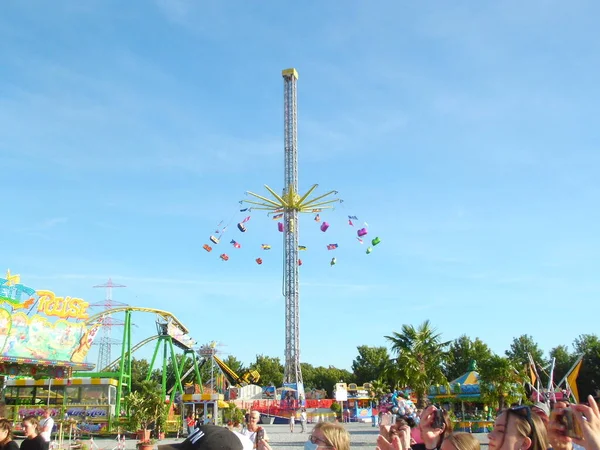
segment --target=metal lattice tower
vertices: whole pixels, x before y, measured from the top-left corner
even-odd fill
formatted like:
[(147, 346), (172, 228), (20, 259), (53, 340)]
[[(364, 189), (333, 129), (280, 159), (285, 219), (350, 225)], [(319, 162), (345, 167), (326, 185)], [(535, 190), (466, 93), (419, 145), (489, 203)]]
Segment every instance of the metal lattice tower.
[(299, 194), (298, 189), (297, 109), (297, 90), (298, 72), (292, 68), (281, 71), (284, 79), (284, 187), (282, 195), (278, 194), (266, 184), (265, 186), (272, 198), (247, 191), (255, 200), (243, 200), (252, 205), (252, 209), (269, 211), (274, 214), (283, 213), (284, 253), (283, 292), (285, 299), (285, 356), (284, 383), (298, 383), (298, 392), (303, 393), (303, 382), (300, 363), (299, 316), (299, 264), (298, 251), (299, 223), (298, 218), (300, 213), (306, 213), (310, 214), (327, 209), (333, 209), (332, 204), (341, 201), (337, 199), (331, 199), (331, 194), (337, 194), (336, 190), (314, 197), (309, 197), (319, 185), (312, 185), (305, 194)]
[[(98, 360), (97, 365), (98, 370), (101, 370), (109, 365), (112, 361), (111, 354), (111, 346), (120, 344), (121, 342), (111, 337), (112, 327), (117, 326), (124, 326), (123, 320), (112, 318), (109, 314), (101, 319), (102, 324), (101, 329), (102, 333), (98, 342), (93, 344), (99, 346)], [(105, 284), (93, 286), (93, 288), (106, 288), (106, 296), (104, 301), (97, 302), (89, 305), (92, 307), (107, 310), (112, 309), (118, 306), (128, 306), (127, 304), (112, 300), (112, 288), (122, 288), (127, 287), (124, 285), (114, 284), (110, 278)]]
[[(284, 382), (291, 383), (303, 383), (300, 362), (299, 300), (298, 229), (298, 211), (294, 208), (284, 208), (284, 263), (283, 294), (285, 298), (285, 353)], [(287, 69), (282, 72), (284, 82), (284, 195), (298, 192), (297, 125), (297, 86), (298, 74), (295, 69)]]

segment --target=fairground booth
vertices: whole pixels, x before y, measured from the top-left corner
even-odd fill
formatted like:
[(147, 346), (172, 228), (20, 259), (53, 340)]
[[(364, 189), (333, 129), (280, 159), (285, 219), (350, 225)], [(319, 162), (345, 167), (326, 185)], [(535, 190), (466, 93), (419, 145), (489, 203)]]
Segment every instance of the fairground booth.
[(454, 414), (455, 420), (454, 424), (456, 431), (483, 432), (490, 430), (493, 425), (493, 421), (488, 406), (481, 401), (480, 380), (475, 361), (471, 361), (467, 372), (449, 383), (449, 387), (438, 385), (430, 387), (428, 397), (432, 403), (441, 405), (446, 409)]
[(9, 270), (4, 278), (0, 278), (0, 374), (5, 380), (5, 388), (2, 394), (4, 409), (0, 414), (15, 421), (28, 415), (42, 416), (44, 407), (48, 407), (54, 417), (86, 418), (94, 430), (107, 427), (109, 418), (115, 415), (116, 382), (85, 379), (72, 380), (73, 371), (87, 371), (93, 369), (94, 365), (83, 362), (102, 323), (86, 324), (88, 303), (79, 298), (59, 297), (49, 290), (36, 290), (21, 284), (19, 275), (11, 275)]

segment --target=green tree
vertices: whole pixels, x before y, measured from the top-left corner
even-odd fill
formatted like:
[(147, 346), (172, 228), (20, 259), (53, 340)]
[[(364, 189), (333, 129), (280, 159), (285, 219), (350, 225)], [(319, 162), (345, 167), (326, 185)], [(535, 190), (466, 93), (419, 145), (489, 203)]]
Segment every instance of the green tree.
[(559, 346), (552, 348), (549, 353), (550, 359), (555, 358), (555, 364), (553, 377), (553, 381), (557, 383), (567, 374), (572, 365), (576, 359), (575, 355), (570, 353), (566, 345), (559, 345)]
[(241, 376), (246, 370), (244, 367), (243, 363), (236, 358), (236, 357), (232, 355), (228, 355), (227, 358), (223, 359), (223, 361), (232, 371)]
[(390, 364), (390, 357), (386, 347), (371, 347), (364, 345), (357, 347), (358, 355), (352, 364), (352, 368), (356, 383), (361, 384), (374, 381), (381, 378), (385, 378)]
[(479, 369), (480, 379), (480, 387), (482, 398), (484, 402), (502, 409), (506, 406), (523, 399), (525, 395), (523, 384), (523, 380), (526, 379), (525, 370), (525, 366), (519, 369), (512, 360), (494, 354), (490, 359), (481, 362)]
[(388, 382), (381, 379), (377, 380), (374, 380), (371, 384), (372, 387), (369, 393), (372, 400), (375, 404), (378, 404), (381, 398), (385, 395), (391, 392), (391, 387)]
[(282, 386), (283, 382), (284, 367), (279, 358), (261, 355), (257, 355), (255, 362), (250, 365), (250, 369), (256, 370), (259, 372), (261, 379), (261, 385), (267, 385)]
[(442, 371), (445, 355), (445, 350), (450, 342), (442, 342), (441, 337), (427, 320), (416, 329), (411, 325), (403, 325), (401, 333), (394, 332), (391, 336), (386, 336), (392, 347), (392, 351), (397, 355), (396, 360), (398, 375), (398, 382), (403, 385), (409, 386), (416, 392), (419, 407), (423, 406), (428, 387), (434, 384), (448, 384), (447, 380)]
[(134, 392), (138, 391), (142, 388), (142, 384), (146, 379), (150, 368), (149, 363), (146, 359), (139, 359), (133, 358), (131, 362), (131, 391)]
[(315, 387), (318, 389), (322, 389), (326, 390), (329, 397), (332, 397), (334, 389), (336, 383), (341, 382), (351, 383), (354, 382), (353, 374), (347, 370), (335, 368), (334, 366), (329, 366), (328, 368), (322, 367), (318, 367), (314, 369), (315, 376), (314, 379)]
[(315, 368), (311, 364), (307, 363), (301, 363), (301, 369), (303, 378), (304, 386), (306, 390), (315, 389), (319, 388), (315, 383)]
[[(513, 341), (510, 346), (510, 349), (505, 352), (505, 354), (512, 362), (516, 366), (520, 368), (529, 367), (530, 362), (528, 355), (530, 354), (537, 365), (545, 366), (548, 362), (544, 357), (544, 353), (533, 339), (533, 337), (525, 334), (513, 339)], [(537, 369), (543, 383), (546, 384), (549, 378), (542, 373)]]
[(575, 353), (583, 356), (583, 363), (577, 379), (577, 385), (579, 393), (580, 401), (585, 400), (588, 395), (600, 395), (600, 341), (596, 335), (592, 334), (582, 334), (574, 342)]
[(448, 351), (445, 369), (445, 374), (448, 380), (451, 381), (464, 374), (468, 369), (470, 363), (473, 359), (479, 364), (490, 359), (493, 354), (489, 347), (484, 342), (477, 338), (473, 341), (464, 334), (451, 343)]

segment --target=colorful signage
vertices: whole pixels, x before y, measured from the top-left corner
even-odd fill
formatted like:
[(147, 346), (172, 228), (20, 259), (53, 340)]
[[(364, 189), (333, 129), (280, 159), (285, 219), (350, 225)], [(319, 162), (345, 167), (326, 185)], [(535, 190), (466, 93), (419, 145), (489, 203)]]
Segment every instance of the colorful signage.
[[(101, 325), (101, 321), (91, 324), (83, 322), (71, 322), (65, 319), (88, 319), (87, 311), (89, 304), (81, 299), (68, 297), (57, 297), (53, 292), (46, 290), (35, 290), (20, 283), (20, 275), (11, 275), (9, 270), (5, 278), (0, 278), (0, 360), (22, 364), (41, 364), (45, 362), (51, 365), (83, 363), (97, 333)], [(39, 314), (29, 315), (36, 306)], [(48, 320), (52, 318), (59, 318), (55, 321)]]
[(21, 309), (29, 309), (37, 303), (37, 312), (45, 314), (47, 316), (53, 316), (61, 318), (88, 319), (87, 310), (90, 304), (79, 298), (64, 297), (57, 297), (53, 292), (46, 290), (35, 290), (20, 283), (20, 275), (11, 275), (8, 270), (5, 278), (0, 278), (0, 303), (5, 303), (12, 307), (13, 311)]
[(36, 292), (39, 297), (38, 302), (38, 311), (48, 316), (55, 316), (61, 318), (87, 319), (89, 316), (87, 313), (88, 303), (78, 298), (64, 297), (56, 297), (52, 291), (40, 290)]

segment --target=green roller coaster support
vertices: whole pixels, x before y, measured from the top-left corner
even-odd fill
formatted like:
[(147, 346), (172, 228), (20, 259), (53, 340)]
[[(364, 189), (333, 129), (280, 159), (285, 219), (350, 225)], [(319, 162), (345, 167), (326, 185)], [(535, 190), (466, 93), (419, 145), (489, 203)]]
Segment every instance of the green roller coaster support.
[(200, 373), (200, 368), (198, 364), (198, 360), (196, 356), (196, 352), (193, 350), (189, 350), (185, 353), (190, 352), (192, 356), (192, 362), (195, 374), (195, 379), (200, 388), (200, 392), (203, 393), (203, 386), (202, 379)]
[[(121, 357), (119, 363), (119, 367), (117, 393), (115, 412), (116, 420), (121, 416), (121, 407), (124, 402), (124, 398), (131, 390), (131, 310), (127, 309), (125, 312), (124, 329), (121, 352)], [(109, 427), (112, 429), (112, 423), (109, 423)]]
[[(105, 315), (125, 312), (123, 336), (120, 357), (110, 363), (107, 367), (99, 368), (99, 372), (74, 372), (73, 376), (77, 377), (100, 378), (110, 378), (118, 380), (115, 407), (115, 416), (109, 418), (109, 429), (114, 430), (121, 424), (121, 411), (125, 410), (129, 416), (129, 408), (126, 402), (127, 395), (131, 392), (132, 374), (132, 358), (133, 352), (153, 340), (157, 340), (148, 372), (146, 376), (146, 380), (150, 379), (160, 349), (162, 348), (162, 370), (161, 387), (163, 400), (173, 391), (184, 394), (183, 379), (193, 372), (195, 377), (194, 382), (198, 384), (202, 391), (202, 379), (200, 373), (200, 366), (196, 352), (192, 349), (182, 345), (173, 339), (168, 333), (165, 323), (157, 323), (157, 335), (149, 337), (133, 346), (131, 340), (132, 312), (136, 311), (140, 312), (157, 314), (165, 320), (174, 324), (184, 332), (188, 332), (187, 328), (174, 316), (168, 312), (150, 308), (128, 307), (121, 307), (105, 311), (88, 319), (88, 323), (92, 323)], [(175, 384), (167, 391), (167, 371), (169, 354), (175, 378)], [(182, 361), (178, 363), (175, 351), (175, 345), (183, 351)], [(182, 373), (187, 362), (191, 357), (192, 365), (185, 374)]]
[[(175, 389), (182, 394), (184, 392), (181, 380), (181, 369), (177, 361), (176, 355), (171, 336), (167, 335), (159, 335), (157, 343), (152, 358), (146, 380), (150, 379), (156, 360), (159, 351), (162, 346), (162, 354), (163, 358), (162, 365), (161, 392), (163, 401), (166, 400), (167, 390), (167, 368), (168, 358), (170, 355), (171, 364), (175, 377)], [(199, 380), (199, 371), (196, 363), (196, 371)]]

